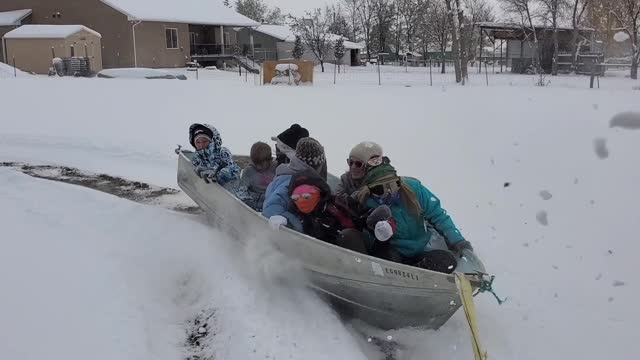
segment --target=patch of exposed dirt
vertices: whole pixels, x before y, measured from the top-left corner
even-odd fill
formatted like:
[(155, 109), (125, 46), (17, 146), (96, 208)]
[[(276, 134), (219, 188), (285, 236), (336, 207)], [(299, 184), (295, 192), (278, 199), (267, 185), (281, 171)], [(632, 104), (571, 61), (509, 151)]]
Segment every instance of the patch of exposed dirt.
[(106, 174), (96, 174), (65, 166), (43, 165), (36, 165), (17, 162), (0, 162), (0, 166), (13, 168), (33, 177), (82, 186), (110, 194), (133, 201), (144, 204), (160, 205), (175, 211), (191, 214), (201, 214), (202, 210), (179, 190), (165, 187), (161, 187)]

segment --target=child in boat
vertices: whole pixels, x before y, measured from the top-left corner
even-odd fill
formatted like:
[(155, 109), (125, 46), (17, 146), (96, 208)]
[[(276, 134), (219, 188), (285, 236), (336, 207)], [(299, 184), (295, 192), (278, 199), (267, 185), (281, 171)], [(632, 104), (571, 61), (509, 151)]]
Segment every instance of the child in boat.
[(231, 152), (226, 148), (222, 146), (222, 140), (220, 135), (216, 128), (207, 124), (200, 124), (196, 123), (191, 125), (189, 131), (189, 138), (191, 144), (196, 150), (192, 160), (193, 165), (197, 174), (207, 182), (216, 182), (225, 187), (230, 187), (233, 182), (239, 178), (240, 170), (237, 164), (233, 161)]
[(276, 174), (274, 180), (267, 188), (263, 208), (262, 215), (268, 219), (271, 226), (276, 229), (282, 226), (287, 226), (297, 231), (303, 232), (302, 225), (298, 218), (289, 211), (291, 200), (289, 194), (289, 187), (292, 177), (297, 174), (306, 171), (315, 171), (318, 176), (324, 164), (326, 163), (324, 149), (318, 141), (312, 138), (307, 137), (298, 141), (295, 152), (289, 155), (290, 163), (280, 164), (276, 169)]
[(273, 180), (276, 171), (277, 163), (273, 160), (271, 148), (269, 145), (263, 142), (257, 142), (251, 147), (250, 154), (250, 163), (242, 172), (238, 189), (237, 196), (244, 202), (255, 210), (261, 213), (264, 201), (266, 189)]
[(302, 225), (302, 232), (308, 235), (357, 252), (366, 253), (366, 249), (362, 235), (356, 228), (356, 224), (351, 217), (352, 212), (348, 209), (335, 202), (328, 184), (314, 171), (307, 171), (297, 174), (292, 177), (289, 187), (289, 196), (291, 200), (289, 212), (297, 217)]

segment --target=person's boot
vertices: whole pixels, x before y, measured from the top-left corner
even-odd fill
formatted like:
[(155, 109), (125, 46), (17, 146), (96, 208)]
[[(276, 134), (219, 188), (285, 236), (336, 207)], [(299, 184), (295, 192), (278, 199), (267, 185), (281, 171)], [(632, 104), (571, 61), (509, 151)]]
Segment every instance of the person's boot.
[(452, 273), (455, 269), (457, 265), (457, 261), (454, 255), (449, 251), (445, 250), (435, 249), (436, 250), (431, 250), (425, 253), (421, 260), (420, 260), (412, 266), (419, 267), (425, 269), (448, 274)]

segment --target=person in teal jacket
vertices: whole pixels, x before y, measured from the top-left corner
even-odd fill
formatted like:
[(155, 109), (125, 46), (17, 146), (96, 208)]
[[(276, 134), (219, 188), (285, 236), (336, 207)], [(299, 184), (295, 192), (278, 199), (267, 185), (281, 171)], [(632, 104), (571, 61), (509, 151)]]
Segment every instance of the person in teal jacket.
[[(367, 208), (372, 209), (382, 205), (387, 205), (391, 210), (392, 222), (393, 226), (386, 226), (390, 219), (381, 219), (381, 223), (374, 225), (376, 229), (376, 240), (371, 239), (370, 244), (383, 239), (388, 245), (388, 251), (383, 257), (393, 261), (414, 265), (422, 260), (428, 252), (433, 251), (430, 242), (434, 231), (440, 234), (444, 239), (450, 251), (459, 257), (464, 249), (472, 250), (471, 244), (466, 240), (447, 213), (441, 206), (439, 199), (417, 179), (398, 176), (395, 169), (390, 164), (388, 158), (384, 158), (380, 165), (368, 169), (361, 188), (353, 195), (359, 202)], [(387, 236), (378, 236), (378, 234), (387, 232)]]

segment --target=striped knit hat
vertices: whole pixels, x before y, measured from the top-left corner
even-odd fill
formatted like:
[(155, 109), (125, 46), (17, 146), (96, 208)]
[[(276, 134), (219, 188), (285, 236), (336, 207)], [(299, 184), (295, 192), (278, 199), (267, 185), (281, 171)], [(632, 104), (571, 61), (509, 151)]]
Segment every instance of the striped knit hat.
[(311, 167), (315, 169), (320, 169), (325, 162), (325, 154), (323, 146), (316, 140), (310, 137), (306, 137), (299, 140), (296, 147), (296, 157), (304, 162)]

